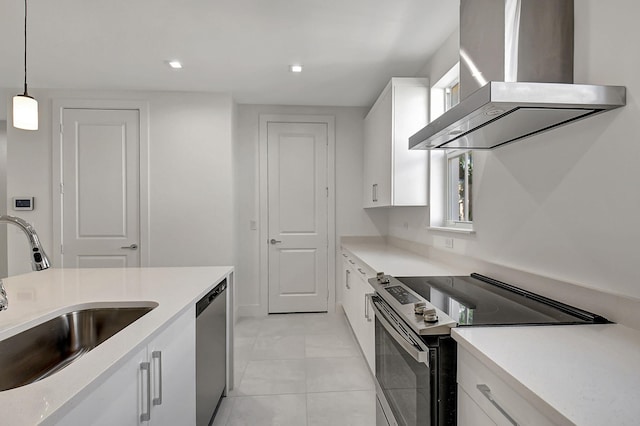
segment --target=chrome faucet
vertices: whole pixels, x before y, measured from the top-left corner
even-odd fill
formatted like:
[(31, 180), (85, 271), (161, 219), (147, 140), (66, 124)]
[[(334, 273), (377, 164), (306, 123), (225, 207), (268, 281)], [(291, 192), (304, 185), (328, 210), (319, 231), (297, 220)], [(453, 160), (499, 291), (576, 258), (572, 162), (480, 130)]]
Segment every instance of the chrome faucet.
[[(41, 245), (37, 234), (33, 226), (24, 220), (18, 217), (8, 215), (0, 216), (0, 223), (10, 223), (17, 226), (24, 232), (28, 239), (31, 247), (31, 258), (32, 268), (35, 272), (50, 268), (50, 262), (44, 250)], [(0, 280), (0, 311), (8, 309), (8, 301), (2, 280)]]
[(38, 271), (46, 269), (50, 267), (50, 262), (40, 243), (38, 236), (33, 226), (24, 220), (18, 217), (8, 215), (0, 216), (0, 223), (10, 223), (16, 225), (24, 232), (28, 239), (31, 247), (31, 258), (32, 268), (34, 271)]

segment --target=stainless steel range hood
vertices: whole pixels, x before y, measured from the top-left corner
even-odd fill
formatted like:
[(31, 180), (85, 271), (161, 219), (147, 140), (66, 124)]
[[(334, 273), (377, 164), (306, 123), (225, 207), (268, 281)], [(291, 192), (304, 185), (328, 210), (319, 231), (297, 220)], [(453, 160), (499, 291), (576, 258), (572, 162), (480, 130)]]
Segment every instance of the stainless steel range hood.
[(461, 0), (460, 51), (460, 78), (461, 102), (409, 138), (409, 149), (491, 149), (589, 116), (626, 105), (626, 88), (619, 86), (605, 86), (573, 84), (573, 0)]
[(409, 149), (453, 149), (457, 148), (490, 149), (511, 142), (611, 109), (625, 105), (625, 87), (550, 83), (516, 83), (490, 82), (421, 130), (409, 138)]

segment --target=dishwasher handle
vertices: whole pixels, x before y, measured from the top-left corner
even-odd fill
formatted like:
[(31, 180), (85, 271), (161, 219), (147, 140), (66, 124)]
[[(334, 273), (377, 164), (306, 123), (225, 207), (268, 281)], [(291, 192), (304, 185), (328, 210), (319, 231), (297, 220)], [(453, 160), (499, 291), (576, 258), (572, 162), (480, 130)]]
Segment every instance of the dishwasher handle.
[(226, 278), (204, 296), (197, 302), (196, 307), (196, 318), (217, 298), (224, 293), (227, 287), (227, 282)]

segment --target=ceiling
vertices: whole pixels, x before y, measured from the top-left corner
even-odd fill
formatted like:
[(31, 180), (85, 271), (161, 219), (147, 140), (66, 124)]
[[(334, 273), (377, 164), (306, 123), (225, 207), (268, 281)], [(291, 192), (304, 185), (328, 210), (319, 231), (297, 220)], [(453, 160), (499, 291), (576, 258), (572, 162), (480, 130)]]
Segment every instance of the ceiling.
[[(123, 89), (231, 92), (238, 103), (304, 105), (370, 106), (391, 76), (415, 76), (434, 52), (457, 27), (459, 0), (85, 0), (28, 0), (28, 82), (30, 88), (119, 90)], [(0, 10), (0, 87), (20, 90), (23, 80), (23, 0), (2, 0)], [(170, 59), (179, 59), (185, 67), (181, 70), (172, 70), (164, 62)], [(288, 66), (294, 63), (304, 64), (303, 74), (289, 73)]]

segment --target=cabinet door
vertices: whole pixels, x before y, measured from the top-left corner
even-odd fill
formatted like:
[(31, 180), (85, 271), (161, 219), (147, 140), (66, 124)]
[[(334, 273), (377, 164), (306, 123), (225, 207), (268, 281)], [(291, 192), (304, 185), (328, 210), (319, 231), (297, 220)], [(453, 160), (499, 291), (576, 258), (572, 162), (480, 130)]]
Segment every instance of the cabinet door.
[(360, 288), (359, 294), (362, 302), (362, 307), (361, 330), (359, 341), (360, 345), (370, 369), (375, 374), (375, 315), (367, 297), (368, 294), (372, 294), (374, 290), (368, 282), (366, 275), (359, 280)]
[[(145, 347), (137, 352), (62, 419), (59, 424), (72, 426), (85, 424), (110, 426), (115, 425), (121, 426), (145, 424), (154, 425), (195, 425), (195, 305), (172, 323)], [(149, 414), (149, 419), (140, 420), (142, 414)]]
[(347, 293), (349, 282), (349, 267), (348, 258), (346, 254), (342, 253), (342, 260), (341, 281), (341, 285), (339, 290), (341, 297), (341, 302), (344, 309), (345, 302), (347, 297)]
[(140, 415), (147, 412), (146, 399), (143, 404), (142, 392), (144, 387), (146, 393), (147, 379), (150, 370), (141, 370), (141, 364), (147, 362), (147, 351), (146, 347), (133, 354), (124, 364), (93, 391), (70, 412), (65, 415), (57, 424), (71, 426), (82, 425), (111, 426), (115, 425), (124, 426), (135, 426), (140, 424)]
[(472, 425), (475, 426), (496, 426), (496, 423), (492, 421), (490, 417), (481, 409), (469, 395), (465, 392), (463, 388), (458, 385), (458, 393), (457, 397), (458, 405), (457, 421), (460, 426)]
[(392, 201), (393, 206), (427, 206), (428, 165), (428, 150), (409, 150), (409, 137), (428, 124), (428, 88), (423, 84), (409, 85), (398, 84), (393, 86), (393, 163), (392, 176), (393, 180)]
[(428, 168), (428, 152), (423, 150), (413, 151), (409, 149), (409, 137), (426, 125), (428, 121), (428, 80), (421, 78), (393, 78), (385, 88), (364, 120), (363, 207), (404, 206), (427, 206)]
[(372, 151), (374, 130), (373, 127), (374, 126), (373, 121), (374, 119), (372, 115), (367, 115), (364, 120), (364, 131), (363, 154), (363, 207), (366, 208), (375, 207), (374, 200), (374, 191), (373, 160), (374, 154)]
[(184, 313), (153, 340), (148, 345), (148, 357), (151, 365), (152, 379), (152, 400), (151, 425), (196, 425), (196, 411), (195, 330), (195, 306), (192, 306), (188, 311)]
[(345, 281), (343, 307), (348, 320), (355, 335), (357, 335), (359, 326), (358, 318), (357, 297), (357, 277), (355, 274), (352, 262), (355, 262), (349, 258), (346, 263), (345, 276)]
[(375, 106), (374, 117), (372, 129), (373, 134), (372, 137), (372, 184), (375, 185), (375, 193), (374, 206), (387, 206), (391, 205), (392, 158), (391, 154), (392, 148), (391, 137), (392, 139), (392, 117), (393, 113), (392, 104), (392, 90), (389, 89), (383, 94), (381, 99)]
[(391, 202), (391, 180), (392, 122), (392, 92), (390, 83), (385, 89), (370, 111), (365, 120), (364, 165), (364, 207), (390, 206)]
[(493, 371), (468, 351), (458, 345), (457, 368), (457, 379), (458, 385), (475, 404), (497, 425), (510, 426), (514, 424), (542, 426), (550, 426), (555, 424), (526, 399), (518, 393), (506, 383)]

